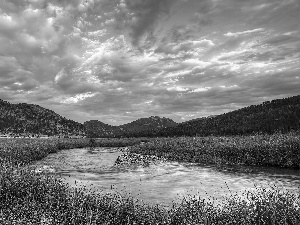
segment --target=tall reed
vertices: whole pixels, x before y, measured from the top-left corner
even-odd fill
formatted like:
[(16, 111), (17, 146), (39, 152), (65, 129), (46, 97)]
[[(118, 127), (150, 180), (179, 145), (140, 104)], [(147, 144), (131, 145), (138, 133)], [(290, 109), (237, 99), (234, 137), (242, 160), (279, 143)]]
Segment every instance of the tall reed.
[(258, 135), (249, 136), (197, 137), (163, 138), (159, 139), (140, 145), (133, 146), (130, 148), (130, 152), (148, 155), (154, 155), (165, 158), (170, 160), (190, 162), (205, 164), (216, 164), (221, 165), (225, 164), (236, 165), (247, 165), (266, 166), (279, 167), (300, 168), (300, 136), (295, 133), (290, 133), (286, 134)]

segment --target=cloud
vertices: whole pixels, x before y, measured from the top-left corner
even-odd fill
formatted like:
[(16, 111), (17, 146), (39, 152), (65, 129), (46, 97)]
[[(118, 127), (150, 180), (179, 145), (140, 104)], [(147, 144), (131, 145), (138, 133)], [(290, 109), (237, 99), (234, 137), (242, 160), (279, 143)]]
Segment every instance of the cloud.
[(130, 82), (134, 79), (141, 79), (147, 75), (147, 73), (143, 73), (145, 66), (149, 66), (153, 63), (153, 59), (149, 58), (139, 57), (132, 53), (123, 35), (118, 36), (110, 38), (103, 43), (97, 43), (95, 49), (93, 44), (91, 47), (92, 49), (88, 50), (89, 53), (84, 57), (81, 66), (72, 71), (73, 73), (78, 74), (78, 76), (92, 77), (101, 83), (112, 82), (110, 81), (121, 82)]
[(15, 57), (4, 56), (0, 56), (0, 66), (1, 78), (6, 77), (10, 74), (9, 73), (14, 71), (18, 69), (19, 67), (19, 66)]
[(181, 115), (189, 114), (189, 112), (193, 112), (197, 115), (198, 114), (203, 113), (203, 111), (209, 111), (215, 108), (216, 109), (220, 110), (221, 106), (225, 106), (231, 102), (242, 102), (245, 100), (242, 95), (242, 100), (238, 97), (242, 90), (238, 85), (213, 87), (209, 87), (201, 89), (200, 88), (196, 91), (192, 91), (183, 93), (179, 93), (175, 90), (164, 93), (158, 96), (153, 99), (152, 106), (160, 107), (163, 112), (167, 113), (172, 112), (176, 112)]
[(187, 91), (188, 89), (183, 87), (177, 86), (173, 86), (175, 87), (171, 87), (167, 88), (168, 91), (172, 91), (183, 92)]
[(105, 29), (101, 29), (103, 30), (98, 30), (90, 32), (87, 33), (88, 36), (92, 38), (98, 38), (106, 35), (107, 34), (107, 30)]
[(234, 32), (236, 33), (229, 32), (225, 34), (224, 35), (224, 36), (231, 37), (237, 37), (243, 35), (248, 35), (253, 33), (262, 32), (265, 30), (262, 28), (258, 28), (256, 29), (243, 31), (241, 32)]
[(283, 26), (292, 26), (298, 23), (299, 17), (299, 13), (300, 5), (298, 0), (286, 0), (284, 1), (276, 0), (272, 1), (266, 0), (262, 2), (256, 2), (259, 4), (254, 4), (248, 7), (245, 11), (250, 15), (246, 23), (256, 26), (271, 26), (276, 27)]
[(170, 8), (179, 0), (122, 0), (110, 1), (104, 0), (95, 8), (102, 12), (103, 12), (103, 25), (111, 27), (118, 31), (128, 33), (131, 39), (131, 44), (134, 46), (139, 46), (141, 39), (149, 34), (153, 33), (156, 27), (157, 23), (171, 15), (170, 14)]
[(8, 89), (12, 91), (21, 91), (25, 92), (34, 89), (38, 84), (38, 83), (34, 78), (34, 76), (32, 72), (24, 70), (24, 69), (18, 62), (15, 57), (12, 57), (0, 56), (0, 83), (2, 88), (4, 88)]
[(213, 14), (216, 8), (217, 3), (216, 5), (215, 1), (207, 0), (205, 0), (197, 2), (197, 5), (198, 9), (191, 21), (195, 22), (202, 27), (203, 26), (211, 25), (213, 22), (213, 18), (212, 14)]
[(246, 39), (239, 36), (233, 38), (238, 40), (239, 45), (236, 46), (235, 49), (230, 51), (221, 53), (217, 58), (219, 60), (225, 62), (232, 62), (241, 66), (254, 66), (259, 65), (254, 63), (264, 63), (264, 67), (265, 71), (270, 71), (266, 68), (273, 68), (282, 67), (283, 63), (289, 64), (300, 57), (298, 53), (300, 48), (300, 39), (296, 36), (284, 35), (272, 32), (265, 32), (265, 35), (252, 36)]
[[(22, 1), (1, 1), (0, 8), (6, 12), (0, 16), (0, 29), (1, 33), (0, 37), (1, 43), (6, 43), (5, 45), (1, 45), (0, 50), (1, 54), (13, 60), (13, 64), (5, 62), (6, 71), (11, 71), (6, 74), (12, 82), (15, 81), (11, 87), (14, 90), (29, 90), (39, 86), (41, 82), (51, 80), (59, 70), (56, 59), (63, 57), (67, 39), (67, 35), (70, 30), (72, 22), (65, 13), (61, 13), (49, 14), (48, 7), (54, 7), (51, 3), (48, 4), (44, 1)], [(24, 80), (20, 82), (22, 75)], [(56, 11), (60, 8), (57, 6)], [(63, 22), (62, 18), (65, 18)]]
[(170, 42), (176, 43), (180, 43), (182, 41), (193, 39), (195, 38), (196, 32), (197, 27), (193, 25), (174, 25), (169, 31), (162, 39), (161, 42), (163, 44)]
[[(298, 71), (285, 71), (284, 73), (280, 72), (278, 72), (268, 75), (258, 78), (260, 79), (246, 80), (242, 84), (252, 89), (251, 91), (256, 94), (260, 96), (264, 96), (268, 97), (275, 96), (280, 99), (280, 96), (287, 96), (298, 95), (299, 91), (298, 91), (300, 83)], [(289, 90), (288, 94), (285, 90)]]
[(132, 19), (129, 24), (131, 30), (130, 35), (132, 39), (132, 45), (138, 45), (141, 37), (147, 32), (153, 32), (156, 22), (160, 20), (165, 16), (169, 14), (170, 7), (176, 1), (166, 0), (125, 0), (126, 7), (132, 17)]
[(197, 88), (191, 91), (192, 92), (204, 92), (209, 90), (210, 89), (212, 88), (210, 87), (200, 87), (202, 88)]
[(61, 101), (61, 103), (68, 103), (66, 104), (73, 103), (78, 103), (76, 102), (81, 101), (87, 98), (92, 97), (96, 95), (95, 93), (87, 92), (88, 93), (78, 94), (76, 96), (67, 98), (67, 99)]
[(274, 37), (272, 37), (265, 40), (262, 44), (273, 45), (273, 46), (277, 46), (289, 43), (300, 42), (300, 37), (288, 35), (277, 35)]
[(67, 117), (83, 122), (89, 119), (97, 119), (114, 124), (120, 124), (144, 117), (155, 115), (165, 116), (178, 120), (199, 117), (222, 113), (245, 106), (274, 98), (297, 94), (300, 53), (298, 1), (292, 0), (278, 1), (268, 0), (258, 1), (230, 0), (226, 1), (204, 0), (77, 0), (73, 1), (65, 0), (29, 0), (27, 1), (0, 1), (0, 42), (5, 44), (0, 44), (0, 97), (15, 102), (26, 102), (39, 104), (50, 108)]
[(179, 41), (177, 39), (173, 41), (175, 42), (167, 41), (167, 37), (165, 37), (161, 42), (159, 46), (155, 49), (155, 52), (158, 53), (172, 54), (176, 55), (182, 52), (188, 53), (189, 51), (196, 52), (206, 50), (214, 46), (215, 45), (213, 41), (205, 39), (199, 40), (192, 40), (194, 39), (193, 37), (190, 41), (188, 37), (186, 40)]

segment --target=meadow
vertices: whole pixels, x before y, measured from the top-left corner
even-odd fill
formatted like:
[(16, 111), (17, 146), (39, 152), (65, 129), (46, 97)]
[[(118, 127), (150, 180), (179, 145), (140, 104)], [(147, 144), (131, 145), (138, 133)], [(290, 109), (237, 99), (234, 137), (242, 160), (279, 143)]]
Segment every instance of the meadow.
[[(247, 163), (251, 165), (282, 166), (295, 167), (299, 166), (299, 136), (293, 134), (283, 135), (277, 134), (272, 136), (224, 137), (195, 137), (151, 139), (100, 139), (92, 141), (88, 139), (35, 139), (6, 139), (0, 141), (0, 224), (175, 224), (284, 224), (300, 224), (300, 196), (274, 189), (270, 190), (258, 189), (254, 192), (245, 192), (243, 197), (232, 194), (222, 205), (216, 205), (211, 202), (191, 196), (182, 199), (181, 203), (174, 203), (172, 207), (167, 209), (157, 205), (151, 205), (135, 199), (123, 193), (115, 194), (96, 194), (83, 189), (71, 188), (61, 180), (45, 173), (36, 173), (25, 166), (32, 162), (63, 149), (103, 146), (119, 147), (130, 146), (130, 151), (142, 154), (150, 154), (164, 157), (170, 160), (193, 162), (220, 163)], [(268, 160), (259, 158), (262, 155), (270, 157), (273, 146), (274, 158)], [(284, 156), (284, 160), (279, 163), (273, 162), (279, 156), (280, 148), (282, 152), (280, 156)], [(261, 148), (263, 153), (257, 154)], [(238, 160), (233, 159), (238, 156)]]

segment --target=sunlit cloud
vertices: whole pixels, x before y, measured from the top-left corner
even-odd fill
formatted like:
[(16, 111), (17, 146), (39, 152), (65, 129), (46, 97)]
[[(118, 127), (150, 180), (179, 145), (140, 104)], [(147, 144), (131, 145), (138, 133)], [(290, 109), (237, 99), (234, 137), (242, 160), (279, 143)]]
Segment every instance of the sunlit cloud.
[(264, 31), (264, 29), (262, 28), (258, 28), (256, 29), (243, 31), (241, 32), (234, 32), (236, 33), (229, 32), (225, 34), (224, 35), (224, 36), (231, 37), (237, 37), (242, 35), (246, 35), (250, 34)]
[(76, 102), (81, 101), (89, 97), (91, 97), (95, 96), (95, 93), (92, 93), (88, 92), (90, 93), (78, 94), (76, 96), (67, 98), (67, 99), (61, 101), (60, 103), (78, 103)]
[(191, 91), (194, 92), (205, 92), (209, 90), (210, 89), (212, 88), (210, 87), (200, 87), (202, 88), (197, 88)]

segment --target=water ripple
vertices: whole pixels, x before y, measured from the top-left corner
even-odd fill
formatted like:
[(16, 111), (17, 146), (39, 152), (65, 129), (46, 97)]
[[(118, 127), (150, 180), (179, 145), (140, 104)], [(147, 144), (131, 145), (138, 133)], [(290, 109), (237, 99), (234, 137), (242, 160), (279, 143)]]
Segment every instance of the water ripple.
[(232, 193), (240, 193), (246, 190), (253, 190), (255, 186), (262, 187), (270, 187), (274, 186), (299, 193), (300, 187), (300, 175), (299, 170), (272, 168), (225, 166), (217, 168), (210, 166), (199, 166), (195, 164), (171, 162), (161, 163), (145, 167), (141, 166), (136, 166), (120, 168), (114, 166), (115, 159), (123, 153), (114, 148), (97, 148), (92, 150), (88, 149), (79, 149), (65, 150), (48, 156), (34, 165), (38, 168), (44, 168), (46, 172), (50, 168), (52, 173), (56, 174), (61, 177), (72, 186), (78, 186), (83, 185), (97, 192), (125, 191), (133, 196), (149, 202), (166, 204), (170, 205), (174, 199), (179, 198), (188, 194), (205, 198), (216, 199), (221, 199), (225, 196)]

